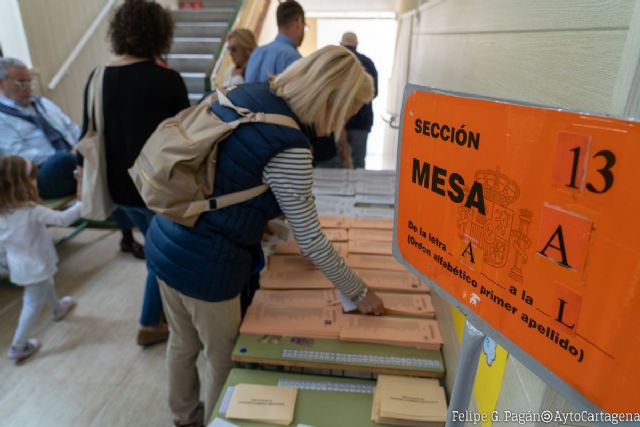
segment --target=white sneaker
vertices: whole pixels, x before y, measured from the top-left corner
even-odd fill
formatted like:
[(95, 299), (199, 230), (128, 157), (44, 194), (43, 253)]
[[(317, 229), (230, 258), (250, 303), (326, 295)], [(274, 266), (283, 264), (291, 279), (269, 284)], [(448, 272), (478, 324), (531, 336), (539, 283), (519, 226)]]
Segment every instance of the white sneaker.
[(26, 344), (22, 347), (11, 346), (7, 354), (8, 359), (17, 363), (28, 358), (38, 351), (41, 345), (39, 341), (35, 339), (29, 339)]
[(59, 302), (60, 306), (60, 311), (54, 311), (53, 318), (54, 321), (60, 321), (64, 319), (67, 315), (77, 304), (74, 298), (70, 296), (66, 296), (61, 298)]

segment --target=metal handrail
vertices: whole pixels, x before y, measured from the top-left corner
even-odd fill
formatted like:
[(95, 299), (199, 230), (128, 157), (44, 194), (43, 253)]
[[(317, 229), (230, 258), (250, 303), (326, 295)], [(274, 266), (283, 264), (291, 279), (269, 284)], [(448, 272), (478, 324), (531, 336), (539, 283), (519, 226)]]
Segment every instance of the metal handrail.
[(50, 90), (54, 90), (60, 82), (68, 73), (70, 67), (74, 63), (89, 40), (92, 37), (103, 20), (112, 8), (116, 0), (107, 0), (107, 2), (78, 42), (61, 67), (49, 83), (47, 87)]

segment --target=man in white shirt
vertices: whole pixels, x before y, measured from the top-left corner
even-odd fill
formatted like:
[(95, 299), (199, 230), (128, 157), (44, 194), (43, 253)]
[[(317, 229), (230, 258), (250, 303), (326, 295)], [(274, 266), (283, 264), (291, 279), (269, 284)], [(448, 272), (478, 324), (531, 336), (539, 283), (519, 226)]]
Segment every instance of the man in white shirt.
[(54, 198), (74, 194), (76, 190), (76, 181), (73, 173), (76, 167), (75, 146), (80, 135), (80, 128), (51, 101), (45, 98), (32, 96), (32, 76), (26, 65), (19, 60), (10, 58), (0, 58), (0, 155), (17, 155), (30, 160), (38, 167), (38, 187), (41, 198)]

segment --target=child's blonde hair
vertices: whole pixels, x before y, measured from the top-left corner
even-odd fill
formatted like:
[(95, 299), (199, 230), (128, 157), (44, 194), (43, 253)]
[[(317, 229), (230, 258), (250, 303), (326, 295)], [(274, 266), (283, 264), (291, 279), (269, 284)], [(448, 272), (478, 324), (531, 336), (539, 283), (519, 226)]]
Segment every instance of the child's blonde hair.
[(348, 118), (357, 112), (363, 104), (372, 100), (374, 94), (373, 81), (354, 54), (344, 47), (330, 45), (318, 50), (310, 55), (294, 62), (285, 71), (270, 80), (271, 90), (278, 96), (284, 99), (299, 119), (304, 123), (314, 126), (319, 134), (326, 134), (333, 132), (337, 135), (341, 133)]
[(0, 159), (0, 214), (4, 214), (7, 210), (29, 206), (36, 202), (40, 201), (35, 183), (37, 175), (37, 167), (30, 162), (23, 158), (18, 156), (5, 156)]

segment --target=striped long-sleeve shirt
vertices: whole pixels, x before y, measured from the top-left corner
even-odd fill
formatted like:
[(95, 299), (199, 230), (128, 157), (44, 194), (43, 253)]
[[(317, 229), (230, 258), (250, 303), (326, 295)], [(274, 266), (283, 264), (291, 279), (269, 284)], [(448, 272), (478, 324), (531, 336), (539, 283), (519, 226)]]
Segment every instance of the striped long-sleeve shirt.
[(310, 150), (305, 148), (293, 148), (284, 151), (272, 158), (263, 171), (263, 180), (271, 189), (288, 221), (302, 253), (308, 257), (343, 294), (352, 299), (356, 298), (364, 290), (365, 286), (361, 280), (351, 269), (322, 232), (312, 192), (312, 155)]

